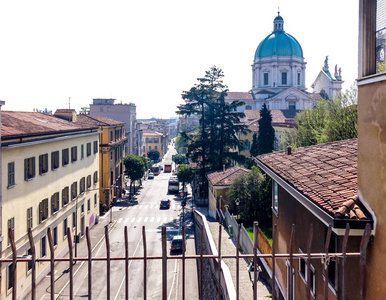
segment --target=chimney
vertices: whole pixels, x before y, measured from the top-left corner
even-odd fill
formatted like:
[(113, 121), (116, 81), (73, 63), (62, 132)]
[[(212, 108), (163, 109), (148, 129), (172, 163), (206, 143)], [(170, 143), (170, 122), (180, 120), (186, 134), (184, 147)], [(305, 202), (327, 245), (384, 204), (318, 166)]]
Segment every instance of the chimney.
[(287, 148), (286, 153), (287, 155), (291, 155), (292, 149), (290, 145), (288, 145)]
[(223, 172), (225, 172), (225, 164), (223, 164)]

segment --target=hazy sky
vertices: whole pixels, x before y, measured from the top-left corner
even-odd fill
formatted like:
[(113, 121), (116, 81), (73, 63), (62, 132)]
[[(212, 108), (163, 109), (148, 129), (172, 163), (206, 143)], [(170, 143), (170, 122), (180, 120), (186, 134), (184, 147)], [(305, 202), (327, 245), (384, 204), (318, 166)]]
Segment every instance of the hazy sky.
[(69, 107), (69, 96), (71, 108), (78, 110), (91, 104), (93, 98), (115, 98), (119, 102), (136, 104), (138, 118), (166, 118), (174, 116), (178, 104), (182, 103), (181, 93), (194, 85), (198, 77), (202, 77), (211, 66), (215, 65), (223, 69), (225, 76), (224, 80), (230, 91), (247, 92), (252, 88), (252, 74), (251, 67), (256, 49), (262, 39), (272, 32), (274, 19), (280, 5), (280, 14), (284, 20), (284, 30), (296, 38), (301, 45), (306, 63), (306, 86), (311, 93), (311, 85), (324, 64), (325, 55), (329, 56), (330, 71), (334, 71), (335, 64), (341, 67), (345, 91), (357, 78), (358, 30), (358, 1), (352, 0), (268, 0), (196, 0), (192, 1), (180, 0), (109, 1), (89, 0), (66, 1), (14, 0), (0, 2), (0, 99), (6, 102), (2, 110), (16, 110), (31, 111), (35, 108), (53, 110)]

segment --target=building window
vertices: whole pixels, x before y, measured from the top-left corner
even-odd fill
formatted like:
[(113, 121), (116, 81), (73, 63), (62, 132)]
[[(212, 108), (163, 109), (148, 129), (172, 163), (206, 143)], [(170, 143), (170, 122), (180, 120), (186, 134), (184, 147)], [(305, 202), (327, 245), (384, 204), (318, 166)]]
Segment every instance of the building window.
[(386, 5), (385, 1), (377, 0), (376, 16), (376, 33), (375, 31), (376, 43), (375, 53), (376, 59), (376, 73), (383, 73), (385, 72), (386, 38), (386, 11), (385, 7)]
[(87, 157), (90, 156), (91, 156), (91, 143), (87, 143), (87, 150), (86, 148), (87, 153)]
[(35, 177), (35, 157), (31, 157), (24, 160), (25, 164), (25, 180), (29, 180)]
[(8, 187), (11, 187), (15, 185), (15, 164), (14, 162), (10, 162), (9, 164), (8, 162)]
[(85, 177), (82, 177), (80, 181), (80, 186), (79, 184), (80, 189), (79, 193), (81, 194), (85, 192)]
[(48, 154), (44, 154), (39, 156), (39, 173), (40, 175), (44, 174), (48, 172)]
[(84, 158), (84, 146), (82, 143), (81, 148), (81, 160), (85, 159)]
[(292, 100), (288, 102), (289, 104), (289, 110), (296, 110), (296, 101), (292, 101)]
[(87, 189), (90, 189), (91, 185), (91, 175), (88, 175), (87, 178)]
[(156, 150), (158, 150), (158, 146), (156, 144), (154, 148)]
[(159, 138), (154, 138), (153, 141), (153, 143), (159, 143)]
[(68, 186), (63, 189), (62, 190), (62, 207), (63, 207), (69, 203), (69, 188)]
[(97, 184), (98, 180), (98, 173), (99, 172), (95, 171), (93, 176), (94, 184)]
[[(328, 280), (330, 285), (336, 290), (337, 285), (337, 281), (338, 275), (337, 277), (338, 272), (338, 268), (337, 263), (335, 260), (330, 260), (330, 262), (328, 266)], [(332, 232), (331, 233), (331, 234), (328, 251), (330, 253), (336, 253), (338, 252), (337, 243), (338, 239), (336, 234)], [(325, 228), (325, 241), (323, 242), (326, 242), (328, 228)]]
[(274, 182), (273, 187), (274, 192), (273, 190), (272, 208), (273, 210), (276, 215), (278, 214), (278, 186), (277, 182)]
[(58, 229), (56, 225), (53, 229), (53, 242), (54, 246), (57, 246), (58, 244), (58, 232), (57, 228)]
[(46, 240), (46, 236), (43, 236), (41, 239), (41, 257), (45, 257), (47, 255), (47, 251), (46, 247), (47, 245)]
[(282, 77), (281, 84), (283, 85), (287, 85), (287, 72), (282, 72), (281, 75), (282, 73)]
[(143, 152), (146, 152), (146, 146), (143, 146)]
[(14, 217), (10, 219), (8, 219), (8, 228), (7, 232), (8, 238), (8, 245), (12, 244), (11, 243), (11, 238), (9, 234), (10, 229), (12, 232), (12, 234), (15, 241), (15, 233), (14, 229), (15, 223), (14, 225), (15, 220)]
[(290, 282), (292, 279), (292, 299), (295, 299), (295, 274), (293, 266), (291, 271), (290, 265), (290, 261), (288, 260), (286, 260), (287, 272), (287, 298), (289, 298), (290, 286)]
[(66, 217), (63, 221), (63, 237), (65, 238), (67, 236), (68, 220)]
[(49, 205), (48, 204), (48, 198), (47, 198), (43, 200), (39, 203), (39, 223), (41, 223), (48, 218), (49, 211), (48, 210)]
[(83, 215), (84, 211), (84, 204), (82, 204), (81, 207), (81, 212)]
[(69, 164), (69, 149), (67, 148), (65, 149), (63, 149), (62, 152), (62, 165), (65, 166)]
[[(31, 270), (33, 265), (32, 260), (29, 260), (27, 263), (27, 272)], [(33, 249), (29, 248), (27, 250), (27, 256), (33, 257), (32, 256), (32, 250)]]
[(248, 105), (244, 108), (249, 110), (253, 108), (249, 105)]
[(97, 204), (97, 195), (95, 192), (94, 197), (94, 208)]
[(15, 271), (14, 268), (14, 264), (12, 263), (8, 265), (7, 270), (7, 290), (11, 290), (9, 289), (13, 288), (14, 272)]
[(77, 196), (77, 182), (73, 182), (71, 186), (71, 199), (74, 200)]
[(93, 148), (94, 154), (98, 153), (98, 141), (94, 141), (93, 144)]
[(72, 216), (72, 224), (73, 230), (76, 226), (77, 219), (76, 216), (76, 211), (73, 211)]
[(268, 85), (268, 81), (269, 77), (268, 78), (268, 73), (264, 73), (264, 85)]
[(150, 144), (148, 148), (149, 148), (149, 152), (150, 151), (152, 150), (152, 146)]
[(77, 146), (75, 146), (71, 148), (71, 162), (73, 163), (77, 161)]
[(53, 214), (59, 210), (59, 192), (54, 193), (51, 197), (51, 214)]
[(59, 168), (59, 151), (55, 151), (51, 153), (51, 166), (52, 170), (55, 170)]
[(113, 131), (110, 131), (109, 133), (110, 135), (109, 142), (112, 142), (113, 140)]
[(113, 161), (113, 152), (114, 151), (110, 150), (110, 161)]
[(297, 73), (297, 85), (300, 85), (301, 74), (299, 73)]
[(31, 207), (27, 209), (27, 230), (31, 228), (32, 230), (33, 226), (33, 207)]
[[(300, 276), (306, 285), (307, 285), (307, 278), (308, 274), (307, 263), (305, 258), (300, 258), (299, 261), (299, 272)], [(312, 294), (315, 295), (315, 270), (313, 266), (311, 265), (310, 264), (311, 278), (310, 276), (311, 280), (310, 289)]]
[(91, 201), (92, 200), (88, 199), (87, 203), (87, 207), (88, 213), (90, 211), (91, 207)]

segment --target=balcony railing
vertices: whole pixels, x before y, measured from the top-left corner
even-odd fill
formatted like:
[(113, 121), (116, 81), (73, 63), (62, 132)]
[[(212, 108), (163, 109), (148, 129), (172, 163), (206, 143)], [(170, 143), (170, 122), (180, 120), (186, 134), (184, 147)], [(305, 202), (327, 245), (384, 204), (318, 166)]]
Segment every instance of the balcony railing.
[[(240, 235), (238, 235), (234, 255), (222, 255), (221, 248), (221, 229), (219, 232), (218, 255), (203, 254), (203, 235), (204, 225), (200, 229), (200, 240), (197, 248), (199, 255), (186, 255), (184, 248), (181, 255), (167, 255), (167, 240), (166, 227), (161, 228), (162, 256), (147, 256), (146, 226), (142, 226), (143, 256), (129, 256), (128, 237), (127, 225), (123, 228), (125, 255), (120, 257), (110, 257), (109, 229), (105, 226), (106, 257), (92, 257), (91, 241), (88, 227), (86, 227), (86, 238), (88, 253), (87, 257), (74, 257), (73, 248), (73, 242), (70, 229), (67, 227), (67, 237), (69, 252), (67, 257), (55, 257), (55, 249), (52, 234), (49, 227), (47, 231), (50, 253), (50, 257), (36, 258), (35, 243), (30, 228), (28, 234), (31, 251), (31, 255), (21, 257), (17, 255), (17, 251), (12, 230), (8, 232), (11, 242), (12, 258), (1, 258), (0, 263), (12, 263), (11, 275), (12, 281), (12, 299), (17, 299), (17, 264), (24, 263), (31, 265), (31, 299), (36, 299), (36, 266), (38, 262), (50, 262), (50, 274), (55, 274), (55, 262), (67, 262), (69, 270), (69, 298), (74, 299), (74, 262), (87, 262), (88, 270), (88, 300), (93, 298), (93, 289), (92, 274), (93, 262), (100, 261), (106, 261), (106, 299), (110, 299), (110, 288), (111, 284), (110, 271), (110, 265), (112, 261), (121, 261), (125, 266), (125, 299), (129, 299), (129, 261), (143, 261), (143, 299), (147, 299), (147, 264), (149, 260), (162, 260), (162, 299), (167, 300), (167, 261), (176, 259), (182, 261), (182, 300), (186, 299), (185, 287), (186, 283), (185, 273), (186, 269), (186, 260), (196, 260), (199, 267), (199, 297), (203, 300), (203, 265), (205, 261), (211, 260), (211, 264), (215, 266), (217, 277), (217, 293), (218, 299), (227, 299), (228, 293), (221, 287), (222, 259), (236, 259), (236, 299), (239, 299), (239, 260), (248, 259), (252, 261), (253, 269), (253, 286), (257, 286), (258, 272), (257, 262), (259, 258), (272, 258), (272, 299), (278, 299), (275, 288), (276, 260), (288, 258), (292, 270), (294, 260), (305, 259), (307, 263), (307, 299), (311, 299), (311, 271), (311, 259), (320, 258), (326, 265), (330, 259), (339, 259), (343, 265), (341, 277), (342, 281), (341, 299), (345, 299), (345, 270), (344, 265), (347, 258), (358, 257), (359, 262), (360, 299), (366, 299), (365, 279), (366, 275), (366, 251), (370, 235), (370, 225), (366, 226), (360, 246), (359, 252), (346, 252), (349, 233), (349, 225), (347, 225), (343, 241), (342, 252), (336, 253), (329, 253), (328, 248), (332, 230), (330, 225), (328, 229), (324, 252), (318, 253), (311, 253), (313, 226), (310, 226), (307, 247), (307, 253), (293, 253), (294, 225), (292, 229), (289, 247), (290, 253), (275, 253), (275, 246), (277, 242), (277, 230), (275, 224), (273, 232), (273, 241), (272, 254), (258, 254), (257, 243), (258, 223), (254, 223), (254, 245), (252, 254), (240, 254), (238, 250), (240, 246)], [(51, 299), (55, 299), (55, 277), (51, 275), (50, 293)], [(292, 276), (289, 276), (289, 284), (288, 299), (292, 299), (293, 291)], [(328, 280), (325, 280), (324, 293), (326, 299), (328, 299)], [(182, 225), (183, 244), (185, 249), (185, 229)], [(253, 289), (253, 299), (257, 299), (257, 289)], [(326, 266), (324, 272), (324, 278), (329, 278)]]

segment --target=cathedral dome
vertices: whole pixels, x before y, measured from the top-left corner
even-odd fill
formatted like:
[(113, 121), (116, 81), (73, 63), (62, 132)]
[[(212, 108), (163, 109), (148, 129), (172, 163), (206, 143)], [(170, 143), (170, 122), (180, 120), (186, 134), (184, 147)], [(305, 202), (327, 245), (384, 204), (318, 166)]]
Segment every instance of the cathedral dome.
[(274, 28), (273, 32), (264, 39), (259, 45), (255, 53), (255, 59), (264, 57), (275, 56), (295, 56), (303, 58), (303, 52), (301, 47), (298, 41), (292, 36), (284, 31), (284, 20), (279, 14), (274, 20)]

